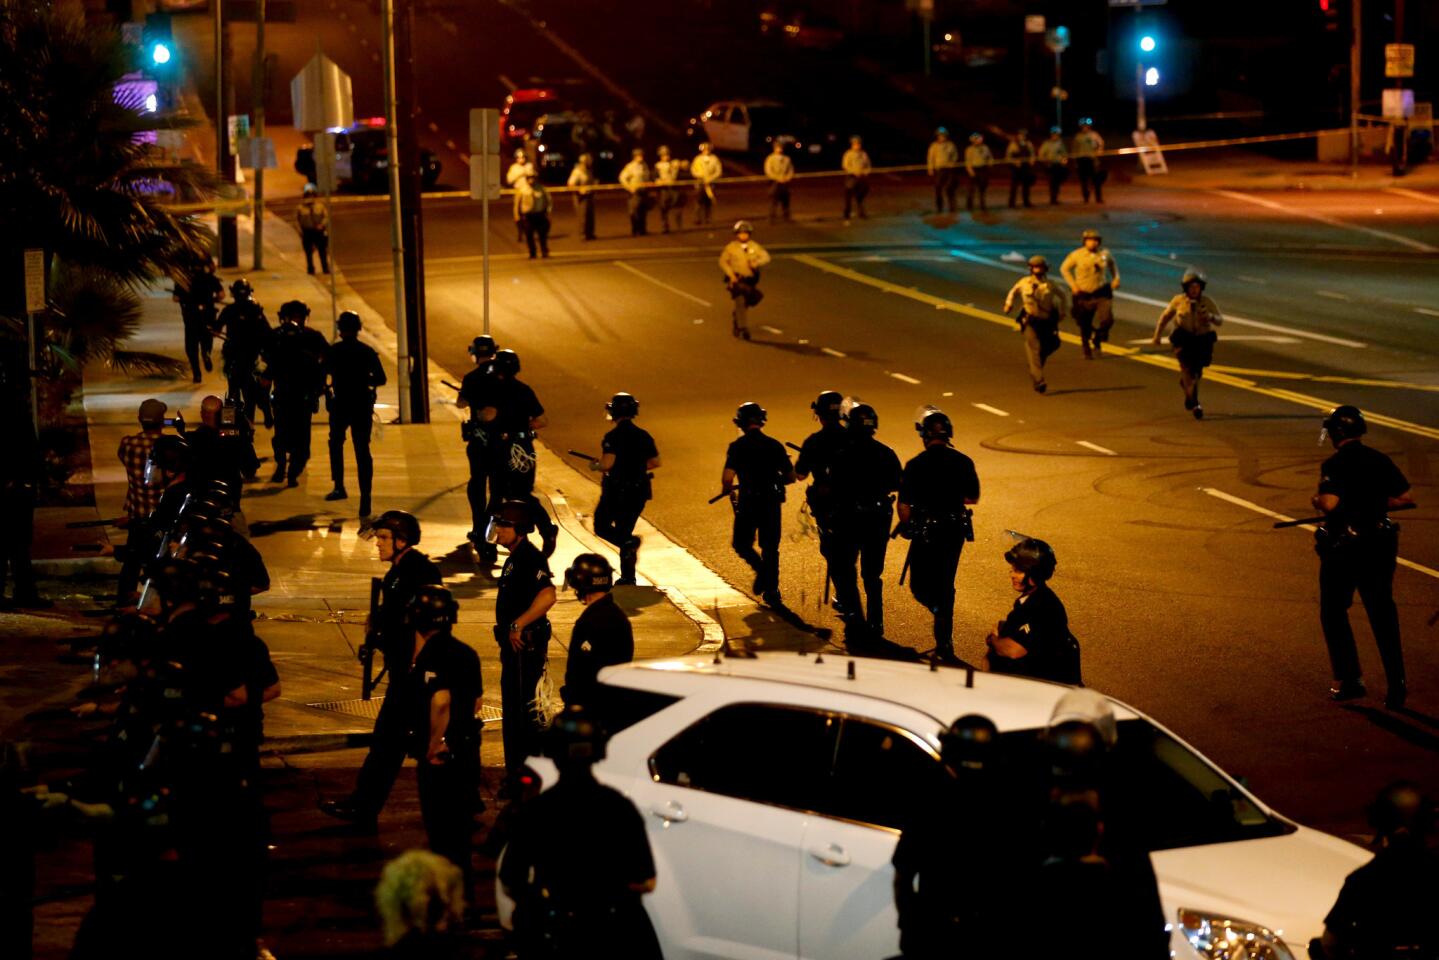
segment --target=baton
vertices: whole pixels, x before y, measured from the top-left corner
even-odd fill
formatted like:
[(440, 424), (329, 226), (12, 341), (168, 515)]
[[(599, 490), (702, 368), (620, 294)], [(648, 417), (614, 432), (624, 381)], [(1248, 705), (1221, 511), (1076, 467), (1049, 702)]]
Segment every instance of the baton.
[(447, 380), (442, 379), (440, 382), (444, 385), (457, 392), (460, 392), (462, 388), (458, 385), (451, 382)]
[(722, 492), (707, 500), (707, 505), (712, 505), (717, 502), (728, 497), (730, 493), (726, 492)]
[(568, 449), (566, 454), (591, 462), (598, 462), (599, 458), (574, 449)]
[(907, 575), (911, 565), (912, 554), (914, 543), (911, 539), (903, 565), (899, 581), (900, 586), (904, 585)]
[[(1288, 528), (1321, 522), (1328, 518), (1324, 515), (1277, 522), (1272, 525), (1273, 529)], [(1409, 502), (1389, 508), (1388, 512), (1397, 512), (1417, 508), (1417, 503)]]
[(784, 445), (790, 449), (799, 452), (803, 452), (801, 447), (791, 442), (786, 441)]

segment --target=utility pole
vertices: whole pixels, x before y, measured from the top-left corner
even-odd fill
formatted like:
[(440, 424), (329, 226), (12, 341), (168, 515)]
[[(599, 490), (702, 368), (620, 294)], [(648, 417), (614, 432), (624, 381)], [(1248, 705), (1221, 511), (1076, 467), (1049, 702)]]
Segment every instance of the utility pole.
[(264, 148), (265, 120), (265, 34), (266, 0), (256, 0), (256, 38), (252, 82), (253, 91), (251, 140), (254, 166), (253, 251), (253, 270), (263, 269), (264, 177), (264, 168), (267, 152)]
[[(215, 54), (214, 73), (215, 92), (214, 121), (216, 133), (216, 171), (221, 183), (233, 185), (235, 178), (235, 161), (231, 153), (229, 133), (229, 115), (232, 109), (233, 90), (228, 80), (231, 52), (228, 26), (223, 17), (223, 2), (216, 0), (212, 3)], [(218, 217), (219, 263), (220, 267), (234, 267), (238, 265), (238, 234), (236, 217), (231, 214)]]
[(397, 139), (395, 20), (395, 0), (382, 0), (383, 50), (386, 132), (391, 215), (392, 258), (397, 352), (397, 377), (399, 422), (412, 422), (410, 399), (410, 366), (407, 330), (405, 263), (400, 195), (400, 156)]
[(1362, 7), (1361, 0), (1351, 0), (1352, 24), (1350, 58), (1350, 155), (1351, 175), (1357, 178), (1358, 170), (1360, 139), (1359, 134), (1359, 121), (1361, 86), (1361, 67)]
[(403, 109), (397, 109), (398, 129), (396, 133), (398, 147), (402, 242), (404, 273), (405, 321), (410, 368), (409, 374), (411, 423), (429, 422), (429, 394), (427, 333), (425, 304), (423, 224), (421, 207), (423, 182), (418, 135), (418, 94), (412, 42), (414, 31), (414, 0), (399, 0), (395, 23), (395, 86)]

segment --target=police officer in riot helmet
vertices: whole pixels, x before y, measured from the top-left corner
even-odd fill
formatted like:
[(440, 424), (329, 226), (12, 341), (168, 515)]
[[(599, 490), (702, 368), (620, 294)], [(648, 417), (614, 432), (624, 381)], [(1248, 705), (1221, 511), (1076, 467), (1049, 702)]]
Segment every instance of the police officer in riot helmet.
[(908, 560), (910, 587), (913, 595), (934, 617), (935, 656), (946, 662), (959, 663), (953, 649), (953, 613), (957, 567), (964, 542), (974, 539), (970, 506), (979, 501), (980, 483), (972, 459), (952, 447), (954, 428), (949, 416), (935, 407), (925, 407), (917, 414), (915, 427), (925, 448), (905, 465), (898, 495), (899, 534), (910, 541)]
[(1048, 584), (1058, 566), (1054, 551), (1046, 541), (1026, 537), (1005, 552), (1004, 557), (1011, 568), (1009, 581), (1018, 595), (1011, 611), (986, 638), (987, 650), (986, 663), (990, 671), (1066, 683), (1079, 683), (1077, 644), (1071, 641), (1065, 608)]
[(533, 389), (519, 379), (520, 359), (512, 349), (497, 350), (492, 363), (493, 381), (478, 416), (491, 451), (491, 510), (496, 496), (506, 499), (519, 499), (531, 494), (535, 481), (535, 462), (534, 439), (547, 422), (544, 410)]
[(514, 789), (526, 758), (537, 751), (538, 723), (532, 708), (535, 688), (543, 672), (552, 628), (547, 612), (558, 599), (547, 560), (527, 537), (534, 527), (530, 503), (522, 500), (506, 500), (497, 506), (487, 525), (486, 539), (509, 552), (499, 579), (494, 632), (500, 654), (502, 711), (507, 719), (502, 731), (509, 790)]
[(785, 486), (795, 481), (795, 474), (783, 444), (765, 434), (762, 429), (767, 420), (767, 412), (757, 403), (751, 401), (739, 405), (733, 423), (743, 432), (728, 447), (721, 479), (721, 493), (730, 498), (734, 508), (732, 548), (756, 573), (752, 589), (771, 607), (783, 607), (779, 584), (779, 546), (781, 527), (781, 507), (785, 499)]
[(253, 422), (256, 407), (261, 408), (267, 428), (272, 424), (268, 395), (260, 388), (255, 369), (273, 331), (262, 306), (254, 299), (252, 286), (246, 278), (239, 278), (232, 283), (230, 289), (233, 302), (222, 309), (217, 320), (217, 328), (225, 337), (222, 353), (223, 369), (228, 381), (228, 398), (241, 404), (246, 421)]
[(501, 498), (491, 484), (499, 473), (495, 464), (499, 443), (489, 444), (489, 431), (481, 420), (481, 413), (491, 406), (490, 396), (495, 383), (493, 363), (497, 350), (495, 339), (487, 334), (475, 337), (467, 349), (475, 366), (462, 379), (456, 403), (457, 407), (468, 411), (468, 420), (462, 425), (461, 434), (465, 442), (470, 475), (466, 490), (471, 512), (472, 522), (469, 539), (484, 562), (491, 564), (498, 558), (496, 548), (484, 540), (484, 530), (492, 508)]
[(383, 655), (390, 683), (376, 719), (372, 742), (349, 798), (322, 802), (322, 810), (333, 817), (353, 822), (363, 831), (372, 832), (410, 746), (405, 718), (406, 679), (414, 656), (414, 635), (405, 622), (410, 602), (422, 587), (443, 583), (439, 568), (417, 548), (421, 538), (420, 523), (411, 513), (392, 509), (381, 514), (371, 526), (379, 559), (390, 566), (381, 581), (380, 604), (367, 635), (367, 643), (373, 643)]
[(320, 396), (325, 392), (325, 360), (329, 345), (324, 336), (305, 325), (311, 311), (303, 301), (291, 300), (282, 305), (279, 312), (281, 324), (273, 333), (264, 351), (266, 378), (272, 382), (271, 404), (274, 421), (273, 446), (276, 468), (271, 482), (285, 482), (287, 487), (296, 487), (310, 456), (312, 415), (318, 410)]
[(513, 918), (518, 954), (523, 960), (571, 958), (593, 954), (600, 943), (607, 955), (643, 960), (659, 960), (661, 953), (641, 899), (655, 888), (656, 871), (643, 819), (629, 798), (596, 780), (592, 766), (603, 759), (608, 735), (585, 707), (571, 704), (556, 718), (546, 739), (546, 751), (560, 771), (557, 783), (521, 807), (497, 878), (516, 904)]
[(370, 516), (373, 467), (370, 444), (374, 410), (378, 389), (386, 384), (387, 378), (376, 351), (359, 340), (358, 335), (362, 327), (361, 317), (353, 311), (345, 311), (335, 320), (340, 339), (328, 347), (325, 357), (325, 373), (327, 377), (326, 404), (329, 414), (329, 451), (333, 490), (324, 497), (329, 502), (348, 498), (344, 480), (344, 445), (347, 431), (353, 444), (360, 495), (358, 516), (365, 518)]
[(421, 812), (430, 848), (464, 870), (467, 895), (472, 885), (471, 841), (479, 774), (480, 725), (474, 716), (483, 691), (479, 660), (473, 649), (453, 636), (459, 608), (450, 591), (439, 585), (420, 585), (406, 608), (406, 625), (413, 638), (413, 667), (404, 674), (408, 752), (416, 761)]
[[(831, 473), (833, 497), (830, 568), (841, 612), (845, 619), (848, 637), (862, 628), (875, 638), (884, 636), (883, 573), (893, 515), (892, 503), (903, 473), (895, 451), (875, 438), (880, 419), (872, 405), (851, 399), (844, 404), (845, 443), (838, 450)], [(858, 560), (866, 600), (862, 606), (855, 567)]]
[(1310, 502), (1325, 518), (1316, 535), (1316, 550), (1320, 557), (1320, 619), (1335, 678), (1331, 694), (1336, 702), (1360, 698), (1366, 694), (1355, 640), (1348, 614), (1356, 589), (1368, 616), (1387, 681), (1385, 708), (1396, 710), (1405, 706), (1407, 687), (1397, 608), (1393, 598), (1393, 580), (1397, 560), (1399, 525), (1388, 518), (1387, 510), (1412, 502), (1409, 481), (1387, 455), (1361, 442), (1368, 426), (1359, 408), (1347, 404), (1336, 407), (1324, 420), (1321, 441), (1327, 437), (1337, 451), (1323, 463), (1318, 491)]
[(626, 613), (617, 603), (611, 591), (614, 581), (614, 571), (608, 560), (599, 554), (586, 553), (578, 555), (565, 573), (565, 581), (585, 607), (573, 627), (562, 695), (566, 704), (592, 704), (592, 697), (598, 685), (598, 673), (606, 666), (629, 662), (634, 659), (634, 641), (632, 628)]
[(601, 496), (594, 514), (594, 529), (596, 534), (616, 547), (620, 551), (621, 571), (616, 585), (634, 585), (636, 581), (636, 564), (641, 541), (634, 529), (646, 502), (652, 498), (651, 472), (661, 465), (659, 453), (651, 435), (633, 422), (639, 411), (639, 401), (629, 393), (622, 392), (614, 395), (606, 405), (606, 414), (616, 425), (603, 437), (600, 460), (591, 462), (591, 469), (602, 473)]
[[(794, 465), (796, 481), (812, 480), (805, 492), (806, 501), (818, 532), (820, 553), (832, 572), (835, 564), (831, 556), (836, 501), (832, 473), (841, 449), (847, 444), (849, 437), (841, 421), (841, 408), (844, 398), (838, 391), (825, 390), (809, 405), (821, 427), (804, 439)], [(851, 612), (843, 609), (843, 597), (837, 596), (835, 605), (843, 617)]]

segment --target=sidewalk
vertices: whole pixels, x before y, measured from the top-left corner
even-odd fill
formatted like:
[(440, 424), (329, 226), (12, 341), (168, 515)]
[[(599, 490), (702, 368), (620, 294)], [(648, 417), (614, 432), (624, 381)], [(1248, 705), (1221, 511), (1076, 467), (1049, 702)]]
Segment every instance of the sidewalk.
[(1410, 169), (1402, 178), (1393, 176), (1391, 166), (1386, 162), (1364, 161), (1354, 173), (1344, 164), (1266, 159), (1247, 152), (1197, 150), (1165, 153), (1169, 174), (1147, 176), (1133, 168), (1138, 164), (1132, 158), (1120, 157), (1110, 160), (1111, 169), (1132, 170), (1131, 185), (1159, 189), (1202, 191), (1223, 189), (1247, 191), (1375, 191), (1391, 189), (1439, 190), (1439, 162), (1432, 161)]

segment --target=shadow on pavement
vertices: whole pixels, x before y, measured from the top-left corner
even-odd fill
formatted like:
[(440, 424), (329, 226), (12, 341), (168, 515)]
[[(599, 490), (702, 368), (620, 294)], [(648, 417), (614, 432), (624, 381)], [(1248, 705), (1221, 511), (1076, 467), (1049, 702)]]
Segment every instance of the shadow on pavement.
[[(1418, 728), (1401, 720), (1393, 713), (1373, 707), (1349, 704), (1344, 706), (1345, 710), (1362, 716), (1375, 726), (1415, 746), (1434, 752), (1439, 754), (1439, 736)], [(1433, 719), (1420, 714), (1424, 719), (1420, 721), (1435, 724)], [(1414, 711), (1405, 710), (1405, 714), (1418, 713)]]
[(1068, 388), (1056, 390), (1048, 390), (1045, 396), (1052, 397), (1077, 394), (1088, 394), (1140, 390), (1144, 389), (1143, 385), (1135, 384), (1131, 385), (1124, 385), (1100, 387), (1090, 387)]
[(315, 513), (297, 515), (274, 521), (255, 520), (249, 526), (252, 539), (282, 532), (302, 532), (331, 527), (331, 520)]

